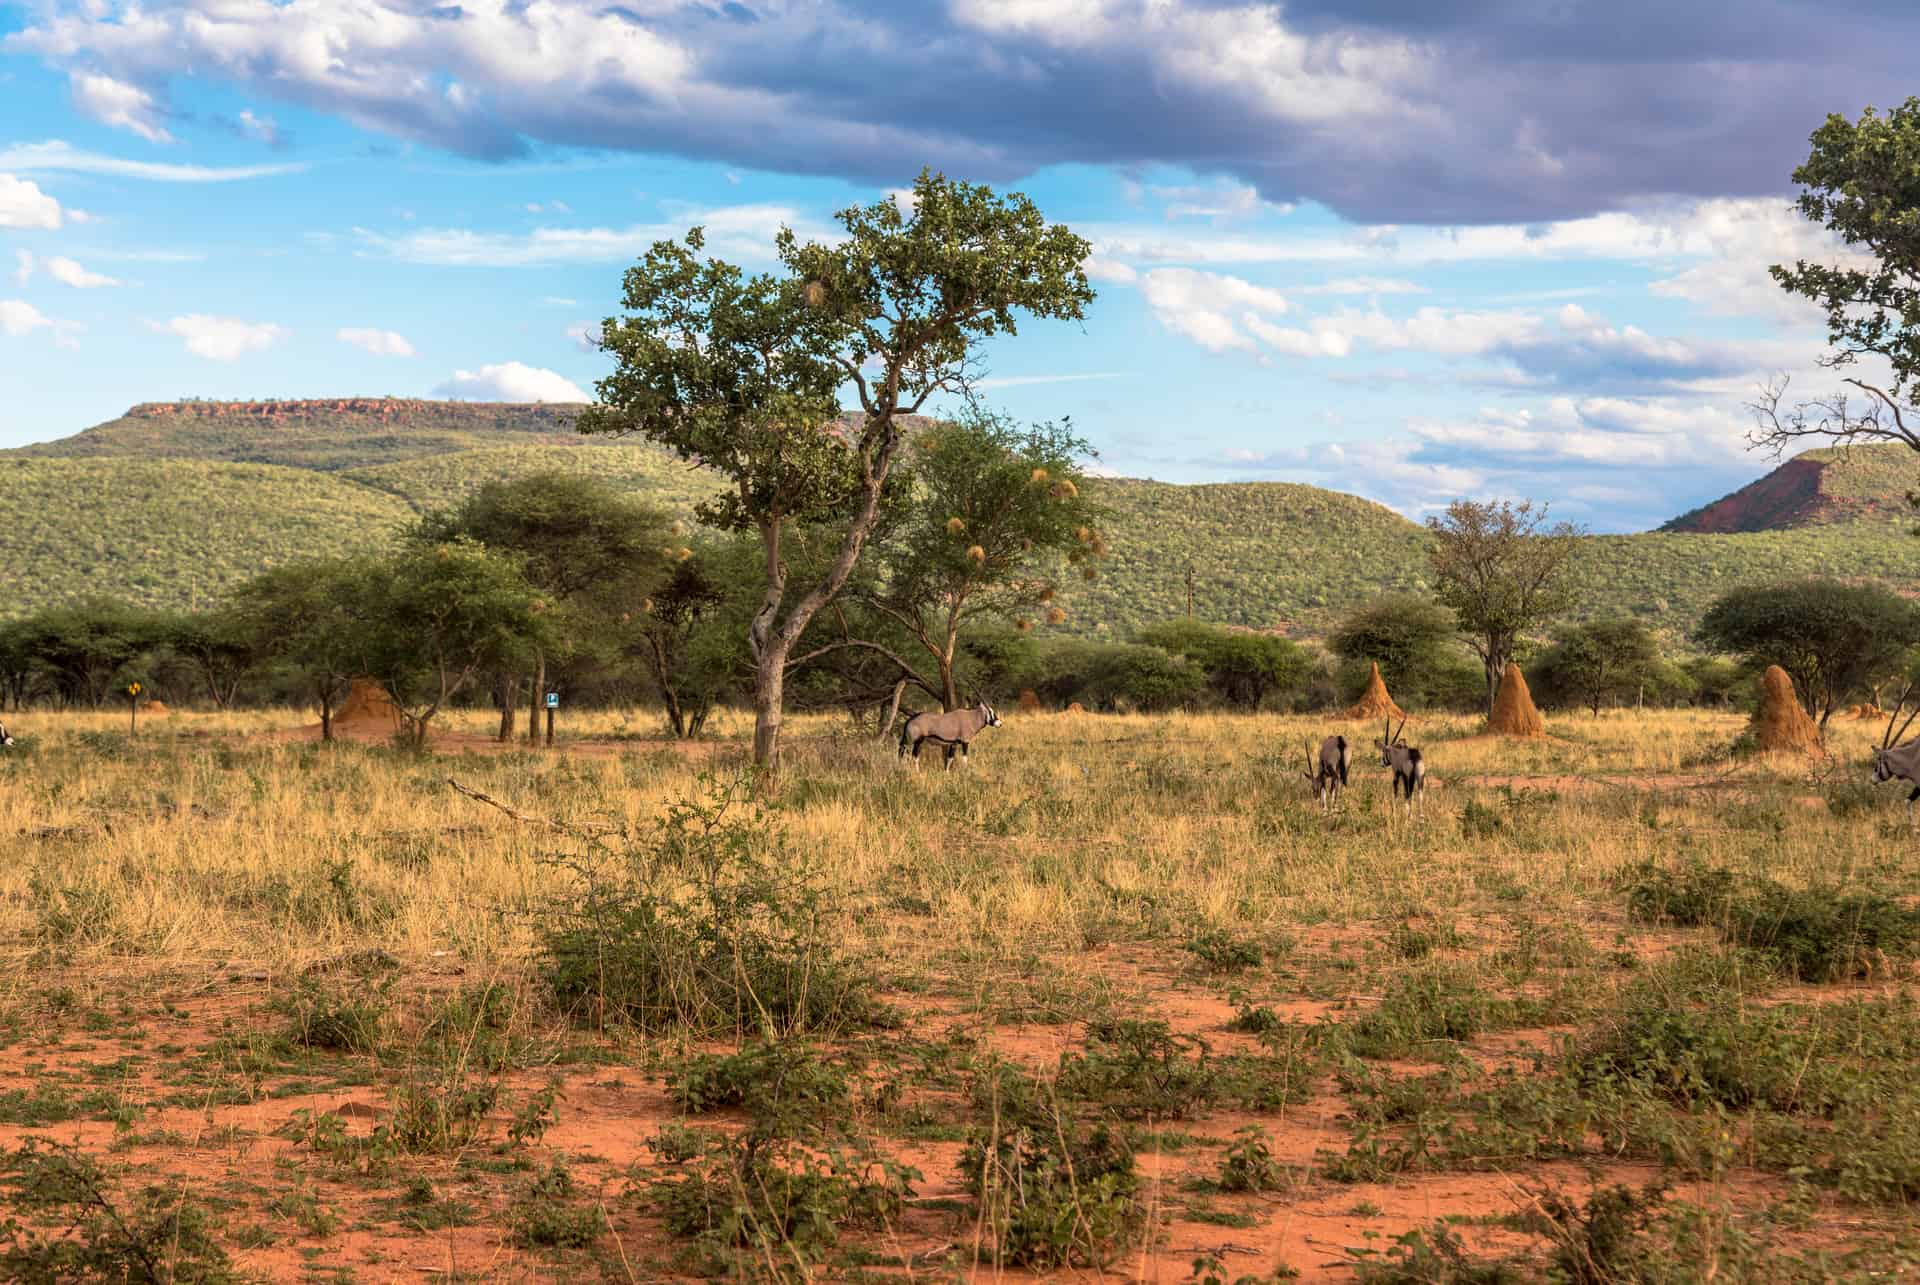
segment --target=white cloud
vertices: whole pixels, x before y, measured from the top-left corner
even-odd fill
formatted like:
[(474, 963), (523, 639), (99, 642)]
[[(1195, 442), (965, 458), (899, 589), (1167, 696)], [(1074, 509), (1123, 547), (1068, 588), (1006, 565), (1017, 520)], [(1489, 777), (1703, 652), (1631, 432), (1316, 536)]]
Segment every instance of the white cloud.
[(17, 249), (16, 254), (16, 269), (12, 277), (16, 284), (25, 285), (31, 278), (35, 270), (36, 262), (34, 255), (23, 249)]
[(158, 123), (160, 109), (152, 95), (136, 86), (105, 75), (87, 72), (75, 72), (69, 77), (75, 106), (81, 113), (103, 124), (132, 131), (150, 142), (165, 143), (174, 141), (172, 135)]
[(71, 172), (100, 174), (163, 182), (192, 183), (227, 182), (300, 172), (307, 168), (303, 163), (234, 167), (216, 167), (135, 161), (76, 149), (63, 141), (52, 140), (39, 143), (13, 145), (0, 150), (0, 171), (29, 172)]
[(528, 366), (517, 361), (485, 365), (477, 371), (459, 370), (447, 381), (435, 389), (435, 395), (457, 400), (574, 403), (591, 401), (590, 397), (570, 380), (550, 370)]
[(76, 289), (93, 289), (118, 286), (123, 283), (118, 279), (88, 270), (71, 258), (56, 256), (45, 260), (43, 266), (48, 276), (63, 284)]
[(534, 202), (525, 203), (524, 208), (527, 213), (539, 214), (549, 212), (569, 215), (572, 211), (568, 204), (562, 201), (555, 200), (544, 203)]
[(1426, 288), (1416, 283), (1398, 278), (1374, 277), (1351, 277), (1334, 279), (1315, 285), (1297, 288), (1297, 292), (1304, 295), (1364, 295), (1373, 296), (1429, 293)]
[(776, 205), (752, 205), (689, 211), (673, 221), (620, 228), (536, 228), (525, 235), (457, 229), (424, 229), (394, 237), (358, 227), (354, 232), (370, 250), (409, 262), (440, 265), (508, 267), (568, 263), (624, 262), (638, 257), (657, 240), (680, 240), (691, 226), (705, 228), (708, 254), (737, 261), (766, 262), (773, 256), (774, 237), (782, 226), (791, 226), (801, 238), (831, 235), (822, 229), (810, 234), (795, 209)]
[(1257, 189), (1250, 185), (1230, 182), (1210, 185), (1151, 186), (1143, 190), (1165, 202), (1164, 216), (1169, 222), (1192, 217), (1222, 223), (1263, 213), (1285, 215), (1293, 210), (1293, 205), (1269, 203), (1261, 198)]
[(972, 387), (982, 391), (1005, 388), (1062, 383), (1110, 380), (1130, 377), (1130, 372), (1091, 372), (987, 377), (974, 382)]
[(1127, 264), (1095, 255), (1088, 258), (1081, 266), (1090, 280), (1114, 284), (1129, 285), (1137, 284), (1139, 273)]
[(284, 141), (280, 128), (273, 119), (259, 116), (249, 109), (242, 109), (238, 119), (241, 130), (245, 135), (271, 147), (277, 147)]
[(1236, 277), (1183, 268), (1162, 268), (1146, 273), (1141, 279), (1141, 292), (1158, 320), (1167, 328), (1215, 352), (1231, 349), (1252, 350), (1254, 341), (1236, 326), (1235, 316), (1253, 317), (1287, 312), (1288, 303), (1282, 294)]
[(541, 301), (545, 306), (560, 307), (574, 307), (578, 306), (577, 300), (571, 298), (556, 296), (544, 296)]
[(408, 358), (417, 355), (415, 349), (405, 337), (394, 331), (369, 328), (341, 328), (336, 333), (336, 339), (375, 355)]
[(150, 329), (180, 337), (190, 353), (211, 360), (232, 361), (247, 353), (263, 350), (285, 340), (292, 333), (278, 324), (250, 322), (238, 319), (201, 314), (191, 314), (173, 318), (165, 323), (148, 323)]
[[(34, 182), (0, 171), (0, 227), (21, 228), (58, 229), (62, 224), (62, 210), (58, 200), (43, 192)], [(0, 169), (5, 169), (4, 162), (0, 160)]]
[(57, 345), (70, 348), (78, 346), (74, 336), (81, 327), (75, 322), (57, 320), (47, 317), (32, 305), (22, 300), (0, 299), (0, 335), (16, 338), (24, 337), (42, 329), (50, 330)]

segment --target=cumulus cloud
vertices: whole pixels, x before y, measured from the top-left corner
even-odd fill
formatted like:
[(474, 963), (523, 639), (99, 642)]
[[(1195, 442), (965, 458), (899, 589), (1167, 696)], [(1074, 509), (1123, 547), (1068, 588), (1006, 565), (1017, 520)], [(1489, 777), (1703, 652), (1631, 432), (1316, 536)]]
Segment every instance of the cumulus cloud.
[[(856, 0), (742, 4), (681, 0), (610, 6), (591, 0), (466, 0), (458, 6), (383, 0), (341, 5), (305, 0), (94, 0), (37, 6), (0, 48), (38, 56), (71, 76), (77, 102), (96, 117), (154, 139), (164, 135), (168, 85), (189, 75), (478, 158), (516, 158), (538, 143), (676, 153), (721, 163), (895, 184), (924, 164), (1005, 184), (1050, 164), (1183, 165), (1276, 204), (1315, 199), (1358, 221), (1412, 224), (1542, 221), (1617, 209), (1657, 196), (1778, 195), (1812, 125), (1837, 106), (1900, 100), (1910, 86), (1906, 54), (1920, 38), (1920, 10), (1881, 3), (1842, 19), (1809, 0), (1622, 0), (1615, 4), (1336, 4), (1323, 0), (954, 0), (939, 6)], [(1237, 204), (1173, 199), (1179, 218), (1231, 216)], [(1659, 57), (1647, 56), (1648, 30), (1659, 31)]]
[(32, 181), (19, 178), (13, 174), (0, 172), (0, 227), (19, 228), (58, 229), (62, 224), (62, 210), (58, 200), (44, 192)]
[(188, 352), (209, 360), (233, 361), (248, 353), (261, 351), (285, 340), (291, 332), (278, 324), (251, 322), (239, 319), (202, 314), (190, 314), (176, 317), (164, 323), (148, 322), (149, 328), (157, 332), (170, 334), (182, 339)]
[(105, 125), (125, 129), (155, 143), (173, 142), (173, 136), (159, 124), (160, 108), (153, 95), (137, 86), (108, 76), (86, 72), (76, 72), (69, 78), (74, 105), (81, 113)]
[(1255, 348), (1253, 340), (1241, 327), (1242, 322), (1287, 312), (1288, 304), (1283, 294), (1237, 277), (1183, 268), (1162, 268), (1146, 273), (1140, 280), (1140, 288), (1150, 308), (1164, 327), (1213, 351)]
[(434, 390), (436, 396), (457, 400), (512, 402), (540, 402), (575, 403), (591, 401), (590, 397), (570, 380), (551, 370), (528, 366), (516, 360), (503, 363), (484, 365), (477, 371), (460, 370)]
[(370, 328), (341, 328), (335, 333), (338, 340), (374, 355), (408, 358), (417, 355), (414, 347), (404, 336), (394, 331)]
[(279, 125), (271, 118), (258, 115), (250, 109), (243, 109), (238, 118), (238, 126), (243, 135), (273, 148), (278, 148), (286, 145), (286, 139)]
[[(60, 283), (76, 289), (94, 289), (118, 286), (122, 284), (120, 280), (85, 268), (73, 259), (61, 256), (46, 258), (40, 265), (49, 277)], [(20, 254), (21, 263), (19, 275), (22, 279), (31, 272), (32, 265), (29, 256), (23, 250)]]
[(43, 329), (50, 331), (56, 344), (65, 347), (77, 347), (75, 336), (80, 327), (77, 323), (49, 318), (26, 301), (15, 299), (0, 299), (0, 335), (12, 338), (24, 337)]

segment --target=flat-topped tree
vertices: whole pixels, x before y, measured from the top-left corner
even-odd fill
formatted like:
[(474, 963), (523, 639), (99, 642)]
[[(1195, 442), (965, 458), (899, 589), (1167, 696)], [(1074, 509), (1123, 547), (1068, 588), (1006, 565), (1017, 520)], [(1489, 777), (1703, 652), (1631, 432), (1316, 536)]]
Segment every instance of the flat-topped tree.
[[(1030, 200), (923, 171), (908, 197), (847, 208), (836, 216), (847, 235), (835, 244), (802, 243), (784, 228), (775, 241), (781, 272), (749, 276), (733, 264), (703, 257), (704, 237), (694, 228), (682, 243), (659, 241), (624, 277), (625, 316), (606, 321), (599, 341), (617, 368), (596, 386), (598, 402), (578, 420), (581, 432), (641, 435), (726, 476), (731, 491), (700, 511), (703, 520), (720, 528), (757, 533), (764, 553), (764, 592), (749, 628), (756, 687), (755, 762), (776, 762), (787, 675), (796, 642), (818, 612), (843, 589), (878, 521), (902, 443), (900, 417), (917, 413), (937, 392), (963, 392), (977, 345), (996, 334), (1015, 334), (1017, 314), (1078, 320), (1094, 295), (1081, 268), (1091, 246), (1062, 226), (1048, 224)], [(800, 526), (832, 530), (837, 549), (822, 574), (792, 585), (781, 541)], [(863, 416), (855, 426), (837, 425), (840, 389), (853, 389)]]

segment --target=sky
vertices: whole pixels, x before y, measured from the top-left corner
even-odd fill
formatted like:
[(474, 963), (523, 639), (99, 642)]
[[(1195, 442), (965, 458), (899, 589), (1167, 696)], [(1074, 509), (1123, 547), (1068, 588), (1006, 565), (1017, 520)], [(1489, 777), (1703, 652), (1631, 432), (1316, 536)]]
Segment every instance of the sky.
[(1034, 322), (985, 351), (987, 400), (1024, 420), (1072, 419), (1112, 473), (1177, 481), (1295, 480), (1360, 494), (1419, 519), (1457, 498), (1533, 498), (1594, 531), (1641, 531), (1752, 480), (1775, 462), (1749, 449), (1747, 404), (1771, 377), (1821, 392), (1822, 317), (1772, 284), (1768, 264), (1844, 255), (1793, 209), (1791, 174), (1824, 116), (1902, 100), (1920, 6), (1887, 0), (808, 0), (0, 0), (0, 448), (63, 437), (145, 400), (391, 395), (491, 400), (586, 400), (608, 365), (588, 337), (618, 306), (621, 273), (652, 241), (704, 225), (712, 253), (766, 269), (777, 229), (829, 239), (835, 211), (904, 190), (923, 167), (1025, 193), (1094, 245), (1086, 268), (1100, 294), (1083, 323)]

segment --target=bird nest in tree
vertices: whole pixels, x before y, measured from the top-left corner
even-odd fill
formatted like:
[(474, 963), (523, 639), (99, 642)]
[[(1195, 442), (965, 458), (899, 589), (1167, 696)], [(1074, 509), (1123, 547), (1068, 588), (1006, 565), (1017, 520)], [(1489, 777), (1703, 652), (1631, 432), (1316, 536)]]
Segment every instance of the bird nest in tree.
[(1528, 738), (1545, 736), (1544, 721), (1533, 701), (1523, 673), (1518, 665), (1509, 663), (1502, 676), (1486, 729), (1489, 734)]
[(1819, 728), (1801, 705), (1789, 676), (1782, 667), (1775, 665), (1768, 667), (1762, 677), (1760, 702), (1749, 726), (1748, 733), (1758, 750), (1811, 752), (1820, 749)]
[(1404, 719), (1406, 715), (1391, 698), (1376, 661), (1372, 665), (1368, 683), (1359, 701), (1344, 712), (1344, 718), (1355, 720), (1371, 720), (1385, 718)]

